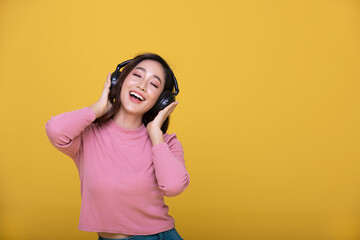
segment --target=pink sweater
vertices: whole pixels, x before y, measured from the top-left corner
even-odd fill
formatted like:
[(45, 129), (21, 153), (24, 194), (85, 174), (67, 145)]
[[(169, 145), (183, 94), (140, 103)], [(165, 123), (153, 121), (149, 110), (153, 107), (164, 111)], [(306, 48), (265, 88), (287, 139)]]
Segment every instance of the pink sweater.
[(129, 235), (149, 235), (169, 230), (174, 227), (174, 220), (168, 213), (168, 207), (164, 201), (164, 195), (170, 197), (180, 194), (189, 184), (189, 176), (186, 170), (182, 146), (174, 134), (163, 134), (165, 142), (153, 146), (144, 125), (136, 129), (127, 129), (120, 126), (112, 119), (102, 126), (92, 123), (95, 119), (95, 114), (90, 108), (86, 107), (79, 110), (64, 113), (51, 118), (46, 124), (46, 131), (51, 142), (55, 147), (73, 159), (79, 172), (82, 199), (79, 226), (79, 230), (94, 232), (100, 232), (121, 233)]

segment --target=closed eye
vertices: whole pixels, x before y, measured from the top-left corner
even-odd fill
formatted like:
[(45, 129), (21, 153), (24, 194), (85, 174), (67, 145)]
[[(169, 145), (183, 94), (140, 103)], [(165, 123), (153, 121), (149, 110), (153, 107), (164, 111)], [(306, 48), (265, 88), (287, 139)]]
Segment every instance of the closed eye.
[(158, 86), (152, 83), (150, 84), (152, 85), (156, 88), (158, 88)]
[(139, 75), (134, 73), (133, 75), (137, 77), (142, 77)]

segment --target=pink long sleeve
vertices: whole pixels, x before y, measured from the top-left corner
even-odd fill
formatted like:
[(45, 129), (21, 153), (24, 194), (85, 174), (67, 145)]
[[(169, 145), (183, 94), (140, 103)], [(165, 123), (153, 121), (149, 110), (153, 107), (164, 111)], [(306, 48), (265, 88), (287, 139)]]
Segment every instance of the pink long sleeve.
[(80, 133), (95, 120), (95, 114), (90, 108), (86, 107), (75, 111), (66, 112), (51, 118), (46, 124), (45, 127), (48, 137), (50, 141), (56, 148), (69, 156), (75, 160), (76, 155), (80, 147), (81, 139)]
[(184, 154), (183, 149), (181, 143), (177, 139), (175, 134), (170, 135), (165, 135), (165, 143), (161, 143), (153, 146), (152, 150), (153, 162), (154, 164), (156, 177), (158, 181), (159, 186), (165, 196), (170, 197), (175, 196), (179, 194), (186, 189), (189, 184), (189, 176), (187, 172), (185, 167)]

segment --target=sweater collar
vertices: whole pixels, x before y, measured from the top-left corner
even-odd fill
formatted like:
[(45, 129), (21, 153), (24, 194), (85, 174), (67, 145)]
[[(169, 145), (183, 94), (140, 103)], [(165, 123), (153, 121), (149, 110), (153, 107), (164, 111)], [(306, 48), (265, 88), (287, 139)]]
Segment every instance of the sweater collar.
[(126, 137), (131, 138), (135, 138), (143, 136), (147, 134), (147, 130), (144, 124), (143, 124), (138, 128), (132, 129), (126, 128), (122, 126), (115, 122), (115, 120), (111, 119), (109, 121), (109, 126), (110, 126), (112, 130), (114, 130), (119, 133), (123, 135), (126, 135)]

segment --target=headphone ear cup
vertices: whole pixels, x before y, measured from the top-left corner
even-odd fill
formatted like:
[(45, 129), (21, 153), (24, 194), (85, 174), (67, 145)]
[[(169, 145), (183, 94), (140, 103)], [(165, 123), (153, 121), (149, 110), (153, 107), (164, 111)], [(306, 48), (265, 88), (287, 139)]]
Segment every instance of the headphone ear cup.
[(157, 113), (165, 108), (173, 102), (175, 102), (175, 94), (170, 91), (167, 90), (162, 93), (152, 109), (152, 111), (154, 114), (158, 114)]
[(116, 70), (112, 73), (111, 78), (111, 84), (110, 88), (113, 88), (116, 84), (120, 76), (121, 72), (120, 70), (130, 62), (134, 59), (130, 59), (130, 60), (125, 61), (117, 65)]
[(120, 76), (120, 74), (121, 72), (117, 70), (111, 74), (111, 84), (110, 88), (113, 88), (116, 84)]

